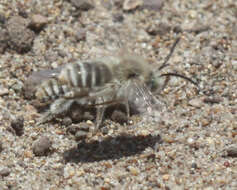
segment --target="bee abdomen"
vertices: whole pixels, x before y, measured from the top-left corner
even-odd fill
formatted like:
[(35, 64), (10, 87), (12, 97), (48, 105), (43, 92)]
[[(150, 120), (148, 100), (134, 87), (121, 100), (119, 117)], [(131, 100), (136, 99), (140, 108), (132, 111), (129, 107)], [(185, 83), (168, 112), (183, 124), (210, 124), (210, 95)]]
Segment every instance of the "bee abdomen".
[(104, 85), (106, 83), (111, 81), (112, 79), (112, 73), (108, 66), (103, 63), (99, 62), (78, 62), (74, 64), (68, 64), (62, 71), (59, 75), (58, 78), (61, 84), (63, 84), (74, 87), (85, 88), (91, 88)]
[(53, 78), (45, 81), (40, 85), (36, 92), (36, 97), (40, 100), (44, 101), (57, 99), (57, 98), (66, 93), (70, 90), (69, 89), (68, 87), (64, 85), (60, 85), (58, 81), (57, 80)]

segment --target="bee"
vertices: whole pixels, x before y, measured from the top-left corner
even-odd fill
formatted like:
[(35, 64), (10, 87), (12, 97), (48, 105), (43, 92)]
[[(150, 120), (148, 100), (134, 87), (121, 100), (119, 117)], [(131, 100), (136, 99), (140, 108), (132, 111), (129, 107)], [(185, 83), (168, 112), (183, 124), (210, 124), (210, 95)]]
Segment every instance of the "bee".
[[(153, 95), (160, 91), (164, 87), (165, 81), (164, 77), (173, 76), (181, 77), (195, 84), (195, 82), (185, 76), (174, 73), (167, 73), (163, 74), (159, 71), (167, 64), (165, 62), (160, 68), (156, 69), (143, 58), (140, 55), (129, 54), (121, 56), (109, 56), (102, 58), (86, 61), (80, 61), (68, 64), (63, 67), (58, 74), (42, 82), (37, 88), (35, 95), (41, 101), (52, 101), (48, 112), (40, 119), (39, 124), (49, 121), (56, 116), (68, 111), (73, 103), (75, 102), (83, 107), (96, 107), (96, 124), (95, 131), (97, 131), (103, 120), (105, 109), (109, 106), (116, 104), (121, 104), (125, 106), (127, 117), (130, 117), (130, 108), (129, 103), (137, 101), (137, 97), (141, 97), (149, 108), (153, 105), (154, 96)], [(163, 105), (158, 99), (159, 106), (162, 107)], [(172, 47), (170, 56), (172, 52)]]

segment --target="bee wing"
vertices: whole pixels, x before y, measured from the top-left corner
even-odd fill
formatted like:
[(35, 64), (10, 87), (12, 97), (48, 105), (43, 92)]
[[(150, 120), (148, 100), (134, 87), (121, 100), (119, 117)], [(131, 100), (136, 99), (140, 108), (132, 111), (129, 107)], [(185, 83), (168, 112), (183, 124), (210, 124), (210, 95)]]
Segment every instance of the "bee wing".
[(60, 67), (53, 69), (47, 69), (34, 72), (27, 78), (24, 84), (24, 95), (25, 97), (30, 99), (34, 94), (37, 86), (41, 84), (42, 82), (54, 77), (55, 77), (59, 74), (63, 67), (62, 65), (61, 67)]
[(162, 111), (163, 111), (165, 107), (165, 103), (160, 100), (153, 95), (146, 85), (140, 82), (136, 81), (135, 80), (132, 84), (132, 87), (129, 88), (129, 93), (128, 98), (129, 102), (132, 107), (132, 108), (141, 113), (152, 114), (152, 112), (157, 111), (161, 112)]

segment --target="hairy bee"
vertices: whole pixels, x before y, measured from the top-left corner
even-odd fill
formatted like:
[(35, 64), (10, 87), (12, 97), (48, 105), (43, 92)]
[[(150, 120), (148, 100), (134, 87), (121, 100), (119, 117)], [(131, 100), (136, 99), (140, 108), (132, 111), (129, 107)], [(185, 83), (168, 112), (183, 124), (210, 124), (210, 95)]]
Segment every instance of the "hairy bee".
[[(121, 104), (125, 105), (126, 111), (128, 118), (130, 113), (129, 102), (136, 102), (137, 97), (141, 97), (148, 106), (152, 106), (154, 98), (152, 94), (160, 91), (163, 87), (166, 80), (165, 80), (164, 76), (174, 75), (188, 80), (193, 83), (196, 83), (184, 76), (174, 73), (161, 74), (159, 69), (155, 69), (152, 65), (147, 63), (143, 58), (137, 55), (124, 55), (122, 56), (110, 56), (83, 62), (79, 61), (74, 63), (70, 63), (61, 68), (60, 72), (56, 75), (44, 81), (38, 86), (35, 95), (41, 101), (53, 101), (48, 112), (40, 119), (39, 123), (43, 123), (48, 121), (60, 114), (68, 111), (73, 103), (75, 102), (85, 107), (95, 106), (97, 110), (96, 121), (96, 131), (102, 122), (105, 109), (109, 106), (115, 104)], [(158, 101), (160, 108), (163, 104)], [(159, 68), (166, 66), (165, 63)]]
[(49, 112), (41, 118), (40, 123), (50, 120), (54, 116), (67, 111), (74, 101), (83, 106), (97, 106), (96, 128), (98, 128), (101, 123), (106, 107), (115, 104), (120, 103), (125, 105), (128, 117), (130, 112), (129, 107), (129, 102), (134, 98), (130, 96), (135, 95), (132, 90), (135, 86), (140, 87), (137, 89), (148, 88), (143, 92), (150, 90), (153, 92), (158, 90), (161, 85), (159, 84), (161, 77), (144, 59), (139, 56), (127, 55), (126, 56), (118, 57), (113, 56), (90, 61), (71, 63), (64, 66), (59, 74), (43, 82), (38, 87), (35, 94), (40, 101), (52, 101)]

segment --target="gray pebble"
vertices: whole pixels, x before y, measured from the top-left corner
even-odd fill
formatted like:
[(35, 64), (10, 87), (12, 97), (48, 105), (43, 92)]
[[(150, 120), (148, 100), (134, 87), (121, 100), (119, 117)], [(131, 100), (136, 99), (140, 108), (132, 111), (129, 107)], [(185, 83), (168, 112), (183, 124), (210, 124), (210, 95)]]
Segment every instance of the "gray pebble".
[(164, 1), (162, 0), (143, 0), (143, 2), (144, 2), (142, 7), (149, 10), (160, 11), (158, 10), (162, 9), (163, 5), (164, 5)]
[(1, 140), (0, 143), (0, 152), (2, 152), (3, 148)]
[(237, 157), (237, 146), (233, 146), (229, 147), (226, 151), (227, 151), (227, 156), (233, 157)]
[(78, 42), (80, 41), (84, 41), (86, 38), (86, 31), (83, 29), (81, 29), (77, 31), (76, 30), (75, 37)]
[(29, 22), (28, 20), (23, 18), (23, 17), (18, 16), (14, 16), (10, 18), (6, 24), (7, 31), (9, 36), (9, 39), (8, 44), (10, 48), (15, 50), (19, 53), (24, 53), (28, 51), (32, 48), (33, 42), (35, 36), (33, 31), (32, 31), (28, 28)]
[(75, 137), (76, 141), (78, 141), (82, 140), (86, 138), (88, 134), (88, 132), (82, 131), (80, 131), (80, 130), (76, 132)]
[(47, 155), (47, 154), (49, 151), (52, 144), (52, 143), (48, 137), (44, 136), (41, 137), (33, 143), (33, 153), (37, 156), (43, 156)]
[(77, 9), (85, 11), (89, 11), (88, 10), (93, 8), (92, 2), (89, 0), (71, 0), (72, 5), (76, 7)]
[(31, 18), (30, 28), (37, 32), (43, 29), (43, 27), (47, 24), (48, 20), (47, 18), (39, 14), (34, 14)]
[(18, 117), (11, 121), (11, 124), (12, 130), (13, 128), (17, 136), (19, 136), (23, 135), (24, 131), (24, 118), (21, 116)]
[(112, 115), (111, 118), (112, 120), (121, 124), (123, 124), (127, 122), (128, 120), (128, 118), (126, 114), (120, 111), (116, 110), (115, 110)]
[(9, 168), (2, 168), (4, 169), (0, 170), (0, 176), (5, 177), (9, 175), (11, 171), (10, 170)]
[[(0, 29), (0, 54), (4, 53), (7, 48), (8, 44), (7, 43), (9, 39), (9, 37), (6, 30), (5, 29)], [(1, 28), (1, 25), (0, 27)]]

